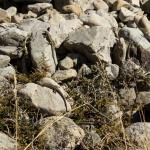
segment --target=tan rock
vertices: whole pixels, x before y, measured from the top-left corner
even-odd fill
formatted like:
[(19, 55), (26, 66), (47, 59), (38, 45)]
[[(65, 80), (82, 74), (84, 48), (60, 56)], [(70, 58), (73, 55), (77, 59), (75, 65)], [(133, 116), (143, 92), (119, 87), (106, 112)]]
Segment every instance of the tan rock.
[(7, 12), (7, 11), (4, 10), (0, 8), (0, 23), (9, 22), (11, 22), (11, 18)]
[(67, 5), (63, 7), (63, 10), (68, 13), (74, 13), (78, 16), (80, 16), (83, 12), (80, 6), (76, 4), (70, 4), (72, 5)]
[(95, 0), (93, 3), (95, 9), (98, 10), (103, 10), (107, 12), (108, 12), (109, 8), (109, 7), (106, 2), (105, 2), (102, 0)]
[(129, 3), (123, 0), (117, 0), (113, 5), (113, 10), (119, 11), (121, 8), (121, 7), (130, 8), (131, 6)]

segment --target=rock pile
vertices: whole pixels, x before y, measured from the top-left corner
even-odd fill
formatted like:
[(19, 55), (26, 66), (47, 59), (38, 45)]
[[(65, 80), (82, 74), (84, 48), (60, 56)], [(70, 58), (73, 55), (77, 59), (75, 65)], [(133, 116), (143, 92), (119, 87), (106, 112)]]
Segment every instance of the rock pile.
[[(109, 84), (106, 89), (95, 89), (95, 93), (102, 95), (107, 92), (118, 96), (107, 106), (105, 111), (97, 110), (107, 116), (111, 122), (116, 122), (117, 126), (123, 124), (125, 137), (135, 146), (129, 146), (129, 149), (137, 149), (139, 150), (150, 149), (150, 120), (149, 116), (150, 110), (150, 78), (149, 74), (150, 68), (150, 6), (150, 0), (83, 0), (79, 1), (75, 0), (0, 0), (0, 101), (0, 106), (5, 108), (9, 101), (6, 97), (10, 94), (12, 99), (18, 99), (18, 103), (24, 107), (20, 106), (16, 108), (17, 113), (22, 114), (18, 119), (27, 118), (23, 120), (32, 124), (38, 124), (39, 128), (43, 133), (38, 142), (44, 144), (44, 149), (65, 149), (69, 150), (74, 149), (84, 149), (84, 145), (96, 149), (95, 145), (99, 145), (98, 149), (115, 149), (103, 143), (104, 137), (98, 132), (97, 124), (92, 125), (88, 122), (88, 127), (95, 126), (90, 130), (76, 124), (73, 120), (75, 116), (70, 112), (74, 111), (78, 99), (85, 99), (79, 95), (74, 97), (66, 83), (73, 81), (79, 81), (85, 77), (90, 77), (93, 71), (91, 65), (104, 64), (102, 77), (105, 76), (110, 83), (112, 91), (107, 91)], [(6, 133), (7, 124), (5, 127), (1, 127), (0, 149), (12, 150), (24, 146), (32, 141), (25, 143), (15, 140), (13, 133), (15, 129), (11, 129), (12, 131), (8, 128)], [(24, 112), (31, 110), (27, 110), (26, 105), (30, 105), (35, 110), (41, 114), (40, 119), (34, 113), (32, 117)], [(122, 118), (130, 115), (131, 119), (126, 125)], [(99, 74), (92, 80), (97, 81)], [(76, 87), (77, 92), (80, 92), (80, 88)], [(94, 144), (89, 144), (91, 139)], [(5, 109), (0, 109), (1, 113)], [(0, 116), (0, 120), (5, 116)], [(68, 115), (62, 117), (65, 113)], [(89, 86), (87, 81), (86, 85)]]

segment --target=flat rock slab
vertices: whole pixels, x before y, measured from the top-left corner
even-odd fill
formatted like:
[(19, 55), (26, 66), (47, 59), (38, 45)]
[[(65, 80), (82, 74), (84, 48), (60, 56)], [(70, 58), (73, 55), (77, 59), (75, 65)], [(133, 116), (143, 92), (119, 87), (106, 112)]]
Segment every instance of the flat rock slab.
[[(56, 115), (60, 113), (61, 112), (66, 112), (66, 108), (64, 100), (59, 93), (52, 91), (54, 90), (46, 87), (43, 87), (34, 83), (27, 83), (24, 88), (19, 91), (19, 93), (23, 95), (23, 96), (31, 99), (32, 104), (36, 107), (46, 111), (52, 114), (56, 114)], [(71, 108), (70, 104), (66, 101), (67, 106), (67, 110), (70, 111), (71, 109)]]
[(48, 3), (35, 3), (37, 4), (32, 4), (28, 5), (28, 10), (34, 12), (35, 13), (39, 13), (46, 10), (47, 9), (49, 9), (53, 7), (52, 4)]
[(29, 35), (29, 33), (25, 31), (19, 29), (15, 27), (7, 27), (3, 28), (5, 27), (0, 27), (1, 28), (0, 31), (1, 31), (0, 34), (0, 43), (1, 45), (10, 46), (15, 46), (19, 47), (20, 46), (24, 46), (24, 44), (26, 41)]
[(24, 52), (20, 50), (15, 46), (0, 46), (0, 54), (8, 55), (11, 59), (21, 58), (21, 57), (23, 53)]
[(78, 19), (73, 19), (67, 20), (60, 15), (61, 14), (56, 13), (50, 20), (49, 24), (50, 22), (50, 25), (49, 32), (55, 44), (56, 49), (57, 48), (61, 47), (60, 46), (65, 40), (68, 36), (70, 34), (75, 31), (83, 25), (83, 23)]
[(114, 34), (110, 28), (99, 26), (93, 26), (95, 27), (87, 28), (83, 27), (77, 30), (73, 33), (69, 35), (68, 39), (64, 44), (64, 45), (68, 50), (72, 51), (76, 51), (83, 54), (85, 56), (91, 61), (94, 62), (98, 61), (100, 59), (104, 60), (107, 62), (111, 62), (110, 53), (110, 47), (114, 47), (113, 46), (116, 40)]

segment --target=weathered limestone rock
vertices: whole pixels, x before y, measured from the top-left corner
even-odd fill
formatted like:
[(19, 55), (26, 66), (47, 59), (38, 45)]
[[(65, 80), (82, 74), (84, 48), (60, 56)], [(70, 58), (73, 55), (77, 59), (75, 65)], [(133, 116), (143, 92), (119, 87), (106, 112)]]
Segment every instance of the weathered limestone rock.
[(45, 11), (47, 10), (45, 9), (51, 9), (52, 8), (52, 4), (48, 3), (35, 3), (37, 4), (32, 4), (28, 5), (28, 10), (38, 14), (39, 13)]
[(22, 56), (23, 52), (24, 51), (19, 50), (16, 46), (0, 46), (0, 54), (8, 55), (11, 59), (20, 58)]
[(3, 150), (15, 150), (16, 148), (16, 140), (13, 139), (9, 137), (9, 136), (2, 132), (0, 132), (0, 149)]
[(130, 140), (138, 147), (136, 149), (140, 150), (147, 149), (149, 147), (150, 141), (150, 123), (144, 122), (139, 122), (137, 123), (131, 124), (130, 126), (125, 129), (125, 131)]
[(55, 117), (50, 117), (43, 119), (40, 120), (41, 129), (45, 128), (46, 125), (48, 127), (40, 138), (39, 140), (43, 142), (43, 138), (44, 140), (45, 147), (47, 150), (56, 149), (64, 149), (71, 150), (75, 148), (75, 146), (79, 145), (84, 137), (85, 135), (84, 130), (82, 129), (74, 123), (71, 119), (64, 117), (59, 117), (53, 116)]
[(86, 14), (84, 14), (80, 16), (80, 20), (85, 24), (91, 26), (104, 26), (108, 28), (111, 28), (111, 26), (108, 21), (108, 19), (107, 21), (104, 17), (100, 16), (94, 12), (90, 11), (92, 12), (90, 12)]
[(53, 79), (57, 81), (61, 81), (75, 78), (77, 75), (77, 73), (75, 69), (69, 69), (67, 70), (57, 70), (53, 76), (52, 77)]
[(60, 14), (57, 13), (51, 18), (50, 23), (50, 27), (49, 32), (51, 36), (53, 41), (54, 41), (56, 48), (60, 47), (60, 46), (68, 36), (68, 35), (76, 30), (81, 27), (83, 23), (78, 19), (75, 19), (67, 20), (60, 15)]
[(129, 41), (130, 40), (134, 42), (139, 46), (146, 50), (146, 49), (150, 48), (150, 44), (146, 38), (145, 38), (143, 33), (137, 28), (133, 28), (125, 27), (121, 29), (120, 32), (120, 36), (125, 38), (125, 39)]
[[(102, 17), (109, 22), (110, 25), (113, 30), (117, 33), (118, 33), (118, 24), (115, 18), (112, 14), (104, 12), (104, 11), (99, 10), (98, 9), (97, 14)], [(103, 24), (104, 26), (106, 25), (104, 24)]]
[(22, 46), (24, 45), (29, 35), (29, 33), (25, 31), (19, 29), (15, 27), (7, 27), (3, 28), (1, 27), (0, 39), (0, 43), (1, 45), (10, 46), (18, 46), (16, 47)]
[(102, 0), (95, 0), (93, 3), (94, 6), (96, 10), (102, 10), (106, 12), (108, 12), (109, 8), (109, 7), (106, 2), (105, 2)]
[(139, 58), (141, 63), (144, 67), (146, 70), (150, 70), (149, 64), (150, 54), (150, 42), (145, 38), (143, 33), (137, 28), (133, 28), (125, 27), (121, 29), (120, 32), (120, 36), (123, 37), (130, 43), (134, 42), (134, 43), (137, 47), (140, 53), (140, 58)]
[[(54, 89), (52, 89), (45, 87), (43, 87), (34, 83), (27, 83), (24, 88), (19, 91), (19, 93), (23, 95), (23, 96), (31, 99), (32, 104), (36, 107), (46, 111), (52, 114), (58, 115), (61, 112), (66, 112), (66, 110), (69, 111), (71, 110), (71, 108), (70, 104), (61, 97), (60, 93), (56, 93), (58, 92)], [(52, 91), (55, 90), (56, 92)]]
[(32, 19), (26, 19), (21, 22), (19, 26), (19, 29), (23, 30), (27, 32), (32, 33), (34, 30), (36, 25), (41, 26), (39, 27), (46, 30), (49, 26), (47, 23), (44, 23), (34, 18), (30, 18)]
[[(57, 62), (56, 54), (55, 49), (52, 49), (52, 47), (49, 42), (50, 42), (47, 38), (48, 35), (46, 35), (47, 33), (42, 29), (40, 28), (40, 24), (34, 27), (35, 29), (32, 34), (32, 36), (30, 44), (31, 48), (31, 52), (32, 62), (34, 66), (35, 67), (39, 69), (44, 71), (49, 72), (52, 74), (54, 73), (56, 68)], [(45, 32), (45, 36), (44, 37), (44, 32)]]
[(68, 40), (65, 41), (64, 45), (67, 49), (72, 51), (76, 51), (82, 54), (87, 57), (90, 61), (95, 62), (101, 59), (107, 62), (111, 63), (110, 52), (110, 47), (113, 47), (114, 44), (116, 39), (115, 38), (114, 34), (110, 28), (98, 26), (94, 26), (96, 27), (87, 28), (83, 27), (79, 29), (75, 32), (69, 35)]
[(40, 70), (44, 70), (52, 74), (54, 73), (56, 68), (57, 62), (56, 54), (54, 45), (51, 45), (50, 40), (48, 36), (47, 29), (49, 28), (49, 24), (38, 20), (36, 19), (26, 19), (25, 21), (21, 23), (20, 27), (21, 29), (26, 31), (32, 33), (31, 41), (30, 42), (31, 52), (32, 62), (34, 67), (40, 69)]

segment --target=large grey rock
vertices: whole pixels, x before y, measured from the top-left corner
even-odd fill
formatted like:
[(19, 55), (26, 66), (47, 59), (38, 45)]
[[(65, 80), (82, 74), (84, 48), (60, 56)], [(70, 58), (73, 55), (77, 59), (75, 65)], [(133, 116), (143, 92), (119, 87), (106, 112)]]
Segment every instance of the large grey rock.
[(125, 129), (125, 131), (127, 135), (131, 141), (132, 142), (135, 144), (137, 150), (141, 150), (148, 149), (150, 148), (149, 145), (150, 147), (150, 123), (146, 122), (138, 122), (140, 123), (135, 123), (130, 125), (130, 126)]
[(31, 40), (30, 44), (31, 48), (31, 52), (32, 62), (34, 66), (35, 67), (46, 72), (50, 72), (51, 74), (55, 73), (55, 71), (57, 63), (57, 58), (55, 57), (56, 55), (55, 49), (52, 49), (52, 47), (49, 42), (48, 39), (47, 40), (45, 36), (44, 38), (44, 30), (42, 29), (40, 29), (40, 25), (36, 25), (38, 26), (35, 26), (35, 30), (33, 31)]
[(0, 46), (0, 54), (8, 55), (11, 59), (20, 58), (21, 58), (21, 57), (23, 53), (24, 52), (15, 46)]
[(13, 139), (9, 137), (9, 136), (2, 132), (0, 132), (0, 149), (3, 150), (15, 150), (17, 146), (16, 142), (17, 141)]
[[(52, 91), (54, 90), (46, 87), (43, 87), (39, 85), (33, 83), (29, 83), (25, 85), (25, 87), (20, 90), (19, 89), (19, 93), (23, 95), (25, 97), (30, 98), (32, 103), (35, 107), (39, 108), (48, 112), (56, 115), (60, 113), (61, 112), (66, 112), (66, 110), (69, 111), (71, 110), (71, 107), (69, 103), (62, 98), (60, 94), (54, 89), (56, 92)], [(67, 103), (65, 105), (65, 101)], [(67, 107), (66, 109), (66, 105), (67, 104)]]
[(47, 29), (51, 26), (47, 23), (43, 22), (36, 19), (27, 19), (21, 23), (20, 28), (21, 29), (28, 32), (32, 33), (31, 41), (30, 42), (31, 54), (32, 62), (34, 67), (39, 69), (42, 70), (46, 70), (44, 71), (51, 73), (52, 75), (55, 71), (57, 63), (57, 61), (55, 49), (52, 49), (51, 43), (50, 42), (46, 33)]
[[(104, 18), (106, 21), (107, 19), (107, 23), (108, 21), (111, 27), (112, 28), (113, 28), (115, 32), (118, 32), (118, 24), (114, 16), (110, 13), (106, 13), (105, 11), (100, 10), (99, 9), (96, 13), (100, 16)], [(104, 26), (105, 26), (104, 22), (103, 25)]]
[(116, 40), (114, 34), (110, 28), (99, 26), (93, 26), (95, 27), (87, 28), (83, 27), (79, 29), (75, 32), (69, 35), (68, 40), (65, 41), (64, 45), (67, 49), (72, 51), (76, 51), (83, 54), (85, 56), (91, 61), (94, 62), (99, 61), (99, 59), (103, 60), (107, 62), (111, 63), (110, 52), (110, 48), (113, 47), (114, 44)]
[(50, 19), (49, 23), (50, 25), (49, 32), (51, 36), (53, 41), (54, 41), (56, 48), (59, 48), (60, 46), (68, 36), (69, 34), (73, 32), (77, 29), (81, 27), (83, 23), (78, 19), (71, 19), (67, 20), (61, 15), (57, 12), (53, 12), (52, 18)]
[(46, 32), (49, 26), (49, 24), (38, 20), (36, 19), (28, 19), (21, 23), (20, 27), (21, 29), (29, 32), (32, 33), (31, 41), (30, 42), (31, 54), (32, 60), (34, 67), (38, 68), (38, 69), (42, 70), (42, 69), (48, 72), (53, 73), (55, 72), (56, 64), (57, 66), (57, 61), (55, 55), (56, 55), (55, 50), (52, 50), (52, 48), (50, 44), (50, 42), (46, 34)]
[(37, 14), (41, 12), (46, 11), (46, 9), (48, 9), (52, 8), (52, 4), (48, 3), (35, 3), (37, 4), (32, 4), (28, 5), (28, 10), (33, 11), (31, 12), (37, 13)]
[(32, 18), (33, 19), (26, 19), (22, 21), (19, 25), (19, 29), (23, 30), (27, 32), (32, 33), (34, 31), (34, 27), (38, 24), (40, 24), (40, 28), (41, 28), (45, 29), (43, 28), (47, 29), (49, 26), (49, 25), (40, 21), (36, 19)]
[(81, 22), (82, 20), (84, 24), (91, 26), (104, 26), (108, 28), (111, 28), (111, 26), (109, 22), (108, 23), (108, 19), (107, 21), (103, 16), (101, 16), (95, 13), (95, 11), (89, 11), (89, 13), (81, 15), (80, 18)]
[(143, 33), (142, 32), (142, 31), (137, 28), (135, 28), (123, 27), (120, 31), (120, 33), (119, 33), (121, 37), (124, 37), (127, 41), (134, 42), (136, 45), (141, 47), (141, 48), (145, 49), (145, 50), (150, 48), (150, 42), (145, 38)]
[(19, 47), (20, 46), (24, 46), (27, 39), (28, 39), (29, 33), (25, 31), (19, 29), (15, 27), (1, 27), (0, 32), (1, 30), (0, 35), (0, 43), (1, 45), (10, 46), (15, 46)]
[(6, 67), (8, 65), (10, 61), (10, 57), (5, 55), (0, 55), (0, 68)]
[(42, 136), (41, 135), (39, 140), (43, 143), (44, 141), (45, 147), (47, 150), (56, 149), (64, 149), (71, 150), (75, 148), (75, 146), (79, 145), (84, 137), (85, 135), (84, 130), (82, 129), (73, 122), (74, 121), (70, 119), (65, 117), (57, 116), (58, 117), (54, 116), (56, 117), (50, 117), (43, 119), (40, 120), (41, 129), (45, 128), (45, 126), (47, 127)]
[(94, 6), (96, 10), (102, 10), (106, 12), (108, 12), (109, 8), (109, 7), (105, 1), (101, 0), (95, 0), (93, 3)]
[(120, 36), (125, 38), (125, 40), (126, 40), (130, 43), (134, 43), (138, 49), (140, 53), (140, 57), (139, 59), (141, 63), (145, 68), (145, 69), (149, 71), (150, 69), (149, 65), (150, 61), (149, 63), (150, 57), (150, 42), (145, 38), (143, 33), (137, 28), (133, 28), (125, 27), (121, 29), (120, 32)]

